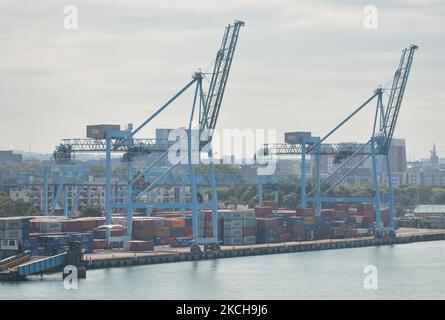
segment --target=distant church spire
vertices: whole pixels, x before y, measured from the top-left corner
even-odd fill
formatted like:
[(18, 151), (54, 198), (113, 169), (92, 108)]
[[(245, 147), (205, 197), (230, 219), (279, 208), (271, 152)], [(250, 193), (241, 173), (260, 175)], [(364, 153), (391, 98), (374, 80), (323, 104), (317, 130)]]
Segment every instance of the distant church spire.
[(431, 157), (430, 159), (432, 164), (438, 164), (439, 162), (438, 156), (437, 155), (435, 143), (433, 144), (433, 148), (431, 152)]

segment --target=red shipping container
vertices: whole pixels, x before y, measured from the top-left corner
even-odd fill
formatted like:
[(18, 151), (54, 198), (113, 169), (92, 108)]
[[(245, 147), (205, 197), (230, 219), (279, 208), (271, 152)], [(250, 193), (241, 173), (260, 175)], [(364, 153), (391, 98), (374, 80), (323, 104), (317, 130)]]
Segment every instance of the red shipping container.
[(258, 217), (265, 217), (263, 216), (271, 214), (273, 213), (273, 209), (272, 207), (268, 207), (265, 206), (261, 207), (256, 207), (254, 208), (255, 216)]
[(132, 232), (132, 238), (136, 240), (151, 240), (154, 238), (155, 234), (154, 229), (142, 230), (137, 229), (133, 229)]
[(348, 212), (349, 210), (349, 205), (347, 204), (336, 204), (334, 208), (335, 211), (339, 211)]
[(106, 241), (107, 240), (101, 239), (93, 239), (94, 250), (95, 249), (105, 249)]
[(296, 210), (296, 216), (305, 216), (303, 217), (310, 216), (314, 216), (315, 214), (315, 209), (313, 208), (307, 208), (301, 209), (303, 208), (299, 208), (297, 209)]
[(185, 228), (185, 232), (186, 236), (191, 236), (193, 235), (193, 231), (192, 226), (186, 226)]
[(183, 218), (167, 218), (166, 221), (166, 227), (176, 228), (185, 227), (185, 219)]
[(75, 219), (71, 219), (73, 220), (63, 220), (62, 223), (62, 232), (81, 232), (81, 228), (79, 220)]
[(153, 241), (142, 241), (135, 240), (131, 241), (126, 241), (124, 245), (124, 247), (126, 250), (133, 251), (153, 251), (154, 249)]
[(155, 236), (164, 237), (170, 237), (171, 235), (171, 228), (167, 227), (163, 227), (165, 228), (156, 228), (155, 231)]
[(254, 227), (245, 227), (243, 230), (243, 236), (255, 236), (256, 234), (256, 228)]
[(292, 241), (292, 235), (289, 233), (283, 233), (279, 235), (279, 242), (287, 242)]
[(292, 226), (289, 226), (289, 231), (292, 233), (304, 233), (305, 229), (305, 225), (303, 224), (296, 224)]

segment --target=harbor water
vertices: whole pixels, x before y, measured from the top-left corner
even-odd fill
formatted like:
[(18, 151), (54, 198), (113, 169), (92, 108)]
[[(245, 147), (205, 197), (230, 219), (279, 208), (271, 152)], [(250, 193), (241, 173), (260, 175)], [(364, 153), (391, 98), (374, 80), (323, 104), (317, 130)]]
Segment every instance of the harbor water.
[[(412, 243), (399, 245), (293, 253), (189, 262), (184, 262), (93, 270), (88, 271), (86, 280), (79, 280), (77, 289), (67, 290), (59, 276), (47, 277), (42, 280), (37, 277), (24, 282), (0, 283), (0, 299), (445, 299), (445, 241)], [(376, 280), (369, 285), (369, 276)], [(364, 272), (371, 270), (372, 274)]]

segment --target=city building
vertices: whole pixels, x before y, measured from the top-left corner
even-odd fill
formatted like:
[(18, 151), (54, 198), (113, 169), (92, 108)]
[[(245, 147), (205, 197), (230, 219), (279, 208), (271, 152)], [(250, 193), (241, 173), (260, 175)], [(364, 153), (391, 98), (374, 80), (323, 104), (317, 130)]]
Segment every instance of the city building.
[(0, 150), (0, 163), (23, 163), (23, 155), (21, 154), (17, 154), (12, 151), (8, 151)]
[(445, 165), (441, 163), (441, 159), (439, 157), (437, 153), (435, 144), (434, 143), (431, 153), (430, 158), (426, 159), (422, 159), (422, 161), (418, 162), (414, 162), (409, 164), (407, 172), (407, 181), (409, 184), (420, 185), (445, 186)]

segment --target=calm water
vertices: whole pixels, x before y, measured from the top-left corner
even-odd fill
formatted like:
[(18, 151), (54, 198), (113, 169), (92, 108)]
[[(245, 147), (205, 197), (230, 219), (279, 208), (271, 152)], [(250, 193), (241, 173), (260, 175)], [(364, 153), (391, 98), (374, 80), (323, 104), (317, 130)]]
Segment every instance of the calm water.
[[(347, 249), (250, 257), (193, 262), (186, 262), (89, 271), (86, 280), (80, 280), (78, 290), (65, 290), (61, 280), (34, 280), (18, 283), (0, 283), (0, 299), (7, 299), (330, 299), (445, 299), (445, 241), (439, 241), (391, 246)], [(375, 265), (378, 269), (378, 290), (364, 289), (363, 281), (366, 276), (363, 272), (365, 265)]]

